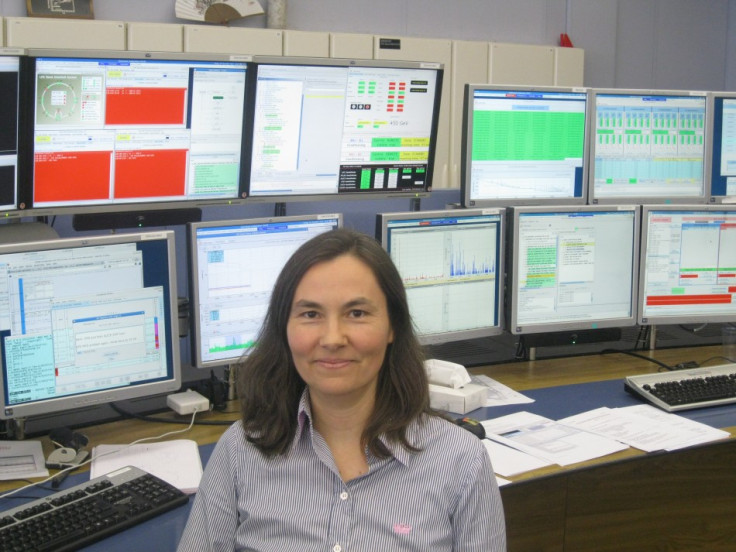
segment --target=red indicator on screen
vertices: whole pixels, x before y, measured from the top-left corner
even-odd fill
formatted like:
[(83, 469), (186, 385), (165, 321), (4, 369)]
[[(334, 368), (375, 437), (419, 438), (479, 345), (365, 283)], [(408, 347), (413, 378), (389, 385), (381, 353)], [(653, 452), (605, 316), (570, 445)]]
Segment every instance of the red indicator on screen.
[(83, 201), (109, 199), (111, 151), (93, 151), (91, 152), (69, 152), (35, 153), (34, 158), (34, 203), (65, 201), (81, 202)]
[(185, 110), (186, 88), (138, 88), (107, 88), (106, 93), (106, 100), (105, 125), (133, 125), (137, 124), (148, 125), (156, 124), (177, 125), (185, 125)]
[(648, 296), (646, 301), (647, 305), (657, 306), (676, 305), (688, 305), (711, 304), (728, 304), (732, 303), (732, 298), (730, 294), (715, 294), (711, 295), (676, 295), (654, 296)]
[(174, 197), (183, 197), (185, 193), (185, 181), (187, 154), (187, 150), (135, 150), (133, 151), (120, 151), (116, 153), (115, 178), (115, 198)]

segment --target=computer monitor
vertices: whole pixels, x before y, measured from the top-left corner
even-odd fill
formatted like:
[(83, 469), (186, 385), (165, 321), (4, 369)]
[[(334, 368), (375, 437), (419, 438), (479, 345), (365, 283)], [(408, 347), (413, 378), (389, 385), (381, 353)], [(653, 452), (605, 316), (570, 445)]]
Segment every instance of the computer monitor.
[(393, 260), (403, 280), (407, 293), (410, 311), (421, 344), (432, 345), (496, 335), (503, 332), (503, 291), (505, 224), (505, 208), (487, 208), (483, 209), (457, 209), (413, 212), (377, 213), (376, 235)]
[(639, 282), (639, 322), (643, 325), (736, 322), (736, 205), (701, 205), (663, 206), (645, 205), (642, 209), (642, 231), (641, 270)]
[(633, 326), (636, 322), (636, 299), (639, 252), (639, 206), (531, 206), (513, 208), (510, 242), (511, 258), (508, 283), (509, 329), (513, 334), (532, 334)]
[(474, 207), (527, 204), (585, 204), (587, 187), (588, 139), (588, 89), (559, 87), (508, 86), (484, 84), (466, 84), (463, 109), (461, 181), (461, 195), (463, 206)]
[(707, 173), (710, 178), (710, 203), (736, 203), (736, 92), (709, 92), (708, 97), (708, 122), (706, 126), (710, 135), (706, 157), (707, 163)]
[(9, 217), (18, 214), (19, 142), (18, 138), (21, 115), (21, 109), (20, 105), (22, 98), (19, 90), (20, 84), (20, 50), (8, 50), (0, 48), (0, 217)]
[(0, 418), (18, 420), (117, 401), (178, 391), (181, 384), (177, 314), (174, 234), (170, 230), (153, 233), (134, 233), (82, 238), (71, 238), (0, 246), (0, 367)]
[(589, 203), (705, 203), (708, 191), (705, 173), (706, 131), (706, 94), (684, 91), (591, 89), (591, 100), (594, 111), (592, 119), (595, 130), (590, 152)]
[(188, 240), (190, 268), (190, 305), (193, 323), (193, 364), (200, 368), (230, 365), (237, 361), (255, 345), (270, 299), (273, 285), (283, 266), (298, 247), (316, 235), (342, 226), (342, 214), (320, 214), (191, 223), (188, 229)]
[(243, 140), (245, 129), (247, 62), (241, 56), (169, 53), (28, 50), (30, 87), (34, 102), (31, 128), (26, 139), (31, 146), (29, 206), (41, 214), (114, 212), (189, 208), (200, 205), (238, 203), (246, 196), (241, 164), (245, 155)]
[(437, 63), (316, 58), (255, 58), (255, 74), (254, 107), (248, 194), (251, 199), (263, 198), (273, 201), (309, 200), (317, 196), (364, 198), (407, 196), (423, 197), (431, 190), (443, 75), (442, 65)]

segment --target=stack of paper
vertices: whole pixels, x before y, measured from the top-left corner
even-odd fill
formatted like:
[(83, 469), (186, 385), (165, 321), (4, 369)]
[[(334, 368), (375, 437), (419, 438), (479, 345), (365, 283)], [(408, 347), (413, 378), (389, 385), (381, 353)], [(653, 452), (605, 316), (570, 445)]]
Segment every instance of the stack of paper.
[(662, 450), (673, 450), (730, 437), (728, 432), (693, 421), (676, 414), (668, 413), (647, 404), (628, 407), (611, 409), (603, 407), (561, 420), (559, 422), (594, 433), (612, 438), (646, 452)]
[(552, 463), (564, 466), (596, 458), (626, 449), (629, 446), (612, 439), (562, 424), (540, 416), (526, 412), (521, 412), (482, 422), (488, 439)]
[(678, 415), (664, 412), (650, 405), (644, 404), (623, 408), (599, 408), (556, 421), (528, 412), (520, 412), (481, 422), (486, 432), (486, 445), (495, 473), (507, 477), (553, 464), (564, 466), (600, 457), (632, 447), (648, 452), (677, 449), (728, 438), (730, 433), (688, 419)]
[(199, 449), (196, 442), (192, 440), (174, 440), (147, 444), (127, 445), (97, 445), (92, 452), (93, 460), (91, 465), (90, 474), (91, 479), (130, 465), (140, 468), (171, 484), (186, 493), (193, 493), (197, 491), (203, 471)]
[(175, 13), (178, 18), (215, 23), (224, 23), (232, 20), (265, 13), (262, 7), (258, 0), (176, 0), (175, 7)]
[(48, 477), (49, 473), (45, 466), (45, 461), (40, 441), (0, 441), (0, 480), (9, 480), (24, 479), (40, 477)]

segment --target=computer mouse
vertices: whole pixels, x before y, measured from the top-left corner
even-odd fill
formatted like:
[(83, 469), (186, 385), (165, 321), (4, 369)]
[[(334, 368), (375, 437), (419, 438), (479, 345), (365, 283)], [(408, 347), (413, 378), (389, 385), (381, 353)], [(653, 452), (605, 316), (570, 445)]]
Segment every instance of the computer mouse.
[(455, 423), (461, 427), (469, 431), (481, 439), (485, 438), (486, 435), (485, 430), (481, 423), (477, 420), (467, 417), (456, 419)]

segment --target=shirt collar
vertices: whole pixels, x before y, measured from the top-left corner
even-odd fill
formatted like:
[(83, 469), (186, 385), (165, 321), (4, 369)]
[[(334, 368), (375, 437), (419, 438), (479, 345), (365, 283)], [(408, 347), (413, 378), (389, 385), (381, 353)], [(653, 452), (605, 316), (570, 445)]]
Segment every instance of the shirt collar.
[[(297, 427), (292, 447), (296, 445), (297, 441), (303, 437), (306, 431), (311, 432), (313, 427), (311, 422), (312, 416), (309, 398), (308, 388), (305, 388), (300, 399), (297, 414)], [(393, 457), (405, 466), (409, 464), (412, 453), (399, 444), (390, 442), (383, 434), (378, 438), (388, 450)], [(413, 442), (418, 435), (417, 421), (412, 422), (407, 430), (407, 435), (409, 442)], [(368, 454), (369, 464), (376, 461), (369, 452)]]

